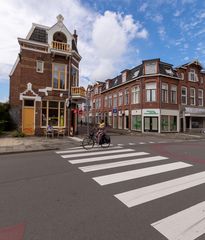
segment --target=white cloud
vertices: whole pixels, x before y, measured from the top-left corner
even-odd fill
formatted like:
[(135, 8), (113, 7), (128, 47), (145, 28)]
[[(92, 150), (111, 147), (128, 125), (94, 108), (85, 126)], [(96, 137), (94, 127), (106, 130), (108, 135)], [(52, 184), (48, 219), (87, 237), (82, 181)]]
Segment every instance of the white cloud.
[(142, 4), (139, 9), (140, 12), (145, 12), (148, 7), (148, 2), (147, 4), (146, 2)]
[(160, 36), (161, 41), (162, 40), (165, 40), (166, 34), (165, 28), (162, 26), (158, 28), (158, 32)]
[[(110, 77), (121, 69), (117, 65), (117, 63), (122, 62), (127, 55), (130, 42), (134, 39), (140, 38), (145, 39), (148, 37), (148, 32), (139, 22), (135, 22), (132, 15), (124, 15), (120, 13), (106, 11), (103, 15), (82, 5), (79, 0), (70, 0), (62, 1), (50, 0), (48, 5), (48, 0), (41, 0), (41, 4), (36, 4), (36, 1), (32, 0), (22, 1), (24, 0), (8, 0), (6, 1), (1, 1), (0, 16), (0, 26), (1, 32), (6, 33), (1, 35), (0, 44), (0, 62), (1, 66), (6, 65), (11, 67), (15, 61), (19, 50), (19, 46), (17, 41), (17, 37), (25, 38), (31, 27), (33, 22), (49, 26), (52, 26), (56, 21), (56, 17), (60, 12), (65, 18), (64, 23), (72, 34), (74, 29), (76, 29), (79, 36), (78, 41), (78, 46), (79, 52), (82, 57), (80, 68), (80, 73), (83, 79), (100, 80)], [(5, 76), (9, 74), (8, 66), (3, 72), (0, 72), (0, 79), (5, 79)]]

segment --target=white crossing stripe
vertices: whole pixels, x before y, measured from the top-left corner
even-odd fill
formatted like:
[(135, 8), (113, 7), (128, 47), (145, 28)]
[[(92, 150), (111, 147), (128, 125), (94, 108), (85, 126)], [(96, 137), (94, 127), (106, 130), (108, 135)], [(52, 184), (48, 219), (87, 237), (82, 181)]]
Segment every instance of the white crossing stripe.
[(184, 163), (185, 162), (177, 162), (175, 163), (165, 164), (157, 166), (145, 168), (134, 170), (128, 171), (112, 174), (96, 177), (93, 178), (95, 181), (101, 185), (106, 185), (119, 182), (125, 181), (138, 178), (156, 174), (174, 170), (188, 167), (192, 166), (192, 165)]
[[(72, 164), (75, 164), (91, 162), (102, 161), (107, 160), (111, 160), (115, 159), (124, 158), (140, 156), (149, 154), (150, 153), (142, 152), (134, 152), (130, 153), (120, 154), (108, 156), (104, 156), (89, 158), (85, 158), (77, 160), (72, 160), (68, 161)], [(119, 153), (118, 151), (117, 153)]]
[(144, 142), (139, 142), (139, 144), (147, 144)]
[(117, 198), (126, 205), (126, 206), (131, 207), (156, 199), (175, 193), (205, 183), (205, 171), (199, 173), (188, 175), (187, 176), (171, 180), (156, 184), (141, 188), (129, 191), (114, 195)]
[(151, 225), (162, 234), (169, 240), (193, 240), (197, 238), (205, 233), (205, 202), (202, 202), (198, 204), (182, 211), (163, 219), (152, 224)]
[(129, 143), (129, 145), (136, 145), (136, 143)]
[(109, 163), (101, 164), (91, 165), (89, 166), (79, 167), (80, 170), (84, 172), (89, 172), (99, 170), (112, 168), (126, 166), (131, 165), (144, 163), (163, 160), (169, 159), (168, 158), (160, 156), (155, 156), (153, 157), (142, 158), (131, 160), (121, 161)]
[(126, 152), (130, 152), (135, 150), (131, 149), (119, 149), (115, 150), (117, 149), (113, 150), (100, 151), (94, 152), (86, 152), (74, 154), (64, 155), (62, 155), (62, 158), (73, 158), (78, 157), (91, 156), (111, 154), (116, 153), (117, 150), (117, 153)]
[[(55, 152), (58, 154), (75, 153), (80, 152), (84, 152), (88, 153), (88, 150), (87, 150), (82, 147), (81, 147), (77, 149), (71, 149), (60, 151)], [(102, 151), (105, 149), (101, 148), (93, 148), (95, 149), (90, 149), (90, 151)], [(115, 147), (109, 147), (109, 150), (122, 148), (123, 147), (117, 146)]]

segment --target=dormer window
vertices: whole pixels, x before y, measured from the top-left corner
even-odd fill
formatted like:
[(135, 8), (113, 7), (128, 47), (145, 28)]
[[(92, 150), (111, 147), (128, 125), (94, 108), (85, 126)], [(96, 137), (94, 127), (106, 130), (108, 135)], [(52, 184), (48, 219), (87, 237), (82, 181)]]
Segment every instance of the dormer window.
[(132, 78), (138, 77), (139, 73), (139, 70), (136, 70), (134, 73)]
[(126, 72), (123, 72), (122, 75), (122, 82), (126, 82)]
[(146, 63), (145, 64), (145, 74), (156, 74), (157, 72), (157, 63), (155, 62), (148, 62)]
[(106, 85), (106, 89), (110, 88), (109, 87), (109, 82), (107, 80)]
[(198, 77), (197, 74), (196, 74), (194, 69), (190, 69), (189, 76), (189, 81), (197, 82), (198, 81)]
[(173, 76), (174, 73), (173, 72), (171, 68), (167, 68), (169, 69), (165, 69), (165, 72), (170, 75)]

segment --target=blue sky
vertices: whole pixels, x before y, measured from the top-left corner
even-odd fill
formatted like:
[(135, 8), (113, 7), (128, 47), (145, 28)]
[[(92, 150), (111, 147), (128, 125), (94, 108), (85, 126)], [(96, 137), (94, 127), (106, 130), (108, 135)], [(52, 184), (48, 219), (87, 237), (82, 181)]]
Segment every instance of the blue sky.
[(48, 5), (48, 0), (41, 0), (41, 4), (36, 4), (36, 0), (0, 0), (1, 5), (0, 12), (0, 30), (5, 33), (0, 35), (0, 101), (7, 101), (9, 94), (9, 74), (12, 67), (19, 52), (19, 47), (17, 37), (25, 38), (31, 27), (33, 22), (49, 26), (51, 26), (56, 23), (56, 17), (60, 12), (64, 17), (64, 23), (72, 33), (75, 28), (79, 36), (78, 43), (78, 48), (82, 58), (80, 70), (81, 85), (85, 86), (96, 81), (102, 81), (107, 78), (111, 78), (119, 74), (124, 69), (133, 67), (139, 64), (142, 60), (155, 58), (159, 58), (163, 61), (170, 63), (176, 66), (198, 59), (204, 67), (205, 65), (205, 1), (197, 0), (112, 0), (85, 0), (81, 1), (77, 0), (50, 0)]

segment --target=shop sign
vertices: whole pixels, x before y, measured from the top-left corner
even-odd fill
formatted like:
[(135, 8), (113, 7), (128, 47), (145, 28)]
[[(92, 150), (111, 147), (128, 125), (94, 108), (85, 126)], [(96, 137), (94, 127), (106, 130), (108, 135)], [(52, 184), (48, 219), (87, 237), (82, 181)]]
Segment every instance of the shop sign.
[(113, 111), (113, 113), (117, 113), (117, 108), (114, 108)]
[(146, 110), (144, 113), (145, 116), (146, 114), (149, 115), (158, 115), (158, 112), (155, 110)]
[(197, 108), (185, 107), (185, 113), (200, 114), (205, 114), (205, 109), (199, 108)]

